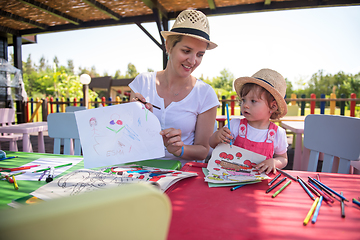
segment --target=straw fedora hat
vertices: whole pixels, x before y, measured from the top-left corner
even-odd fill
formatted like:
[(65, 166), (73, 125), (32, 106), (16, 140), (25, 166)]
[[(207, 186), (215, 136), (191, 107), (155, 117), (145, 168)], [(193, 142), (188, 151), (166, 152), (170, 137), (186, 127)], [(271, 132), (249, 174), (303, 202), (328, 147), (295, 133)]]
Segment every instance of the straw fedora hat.
[(278, 118), (280, 118), (287, 114), (287, 105), (285, 100), (286, 90), (286, 82), (283, 76), (279, 73), (273, 70), (269, 69), (261, 69), (252, 76), (250, 77), (240, 77), (234, 81), (234, 88), (238, 95), (240, 96), (239, 94), (244, 84), (249, 83), (254, 83), (264, 88), (271, 94), (272, 94), (277, 103), (279, 113)]
[(207, 18), (205, 14), (199, 11), (195, 10), (184, 10), (178, 15), (172, 28), (170, 31), (162, 31), (161, 34), (164, 38), (166, 40), (168, 36), (173, 35), (181, 35), (193, 37), (202, 41), (208, 43), (208, 50), (215, 49), (218, 45), (210, 41), (210, 34), (209, 23)]

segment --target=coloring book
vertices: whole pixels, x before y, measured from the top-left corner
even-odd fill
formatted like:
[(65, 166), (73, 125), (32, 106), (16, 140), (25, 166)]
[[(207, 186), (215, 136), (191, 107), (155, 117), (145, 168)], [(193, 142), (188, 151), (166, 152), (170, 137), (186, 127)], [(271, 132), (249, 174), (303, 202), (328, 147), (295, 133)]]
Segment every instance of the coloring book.
[(77, 195), (86, 192), (112, 187), (116, 187), (123, 184), (127, 184), (145, 182), (157, 186), (163, 192), (176, 182), (189, 177), (197, 176), (196, 173), (185, 172), (174, 170), (154, 168), (152, 167), (145, 167), (133, 165), (128, 165), (124, 166), (116, 166), (99, 170), (83, 169), (77, 170), (54, 180), (31, 193), (31, 195), (43, 200), (49, 200), (57, 198)]
[(165, 155), (163, 140), (160, 134), (161, 129), (160, 122), (154, 114), (144, 107), (144, 105), (138, 102), (131, 102), (122, 104), (103, 107), (81, 111), (76, 111), (75, 113), (84, 159), (84, 168), (91, 168), (107, 166), (143, 160), (161, 158)]
[(209, 174), (205, 178), (205, 182), (218, 183), (226, 183), (245, 182), (268, 179), (270, 178), (264, 173), (259, 174), (257, 170), (253, 167), (267, 158), (262, 155), (253, 152), (236, 146), (222, 143), (218, 145), (213, 151), (207, 167)]

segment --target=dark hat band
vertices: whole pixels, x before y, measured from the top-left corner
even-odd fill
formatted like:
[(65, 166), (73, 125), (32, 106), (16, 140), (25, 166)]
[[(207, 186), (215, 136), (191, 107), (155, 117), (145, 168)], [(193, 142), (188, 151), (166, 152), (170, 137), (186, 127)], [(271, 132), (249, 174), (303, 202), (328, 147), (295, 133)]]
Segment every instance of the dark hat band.
[(266, 83), (272, 87), (274, 88), (274, 86), (272, 84), (265, 80), (261, 78), (255, 77), (253, 78), (255, 78), (262, 81)]
[(195, 29), (191, 28), (175, 28), (170, 30), (172, 31), (170, 32), (175, 32), (180, 33), (196, 35), (204, 38), (209, 41), (210, 41), (209, 35), (206, 33), (200, 30)]

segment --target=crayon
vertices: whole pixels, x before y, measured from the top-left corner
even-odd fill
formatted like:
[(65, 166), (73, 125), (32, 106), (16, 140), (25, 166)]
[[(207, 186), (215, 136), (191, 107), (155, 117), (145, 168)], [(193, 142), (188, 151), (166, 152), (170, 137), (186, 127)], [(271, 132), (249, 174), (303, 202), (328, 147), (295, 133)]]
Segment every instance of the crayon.
[(271, 180), (268, 184), (268, 186), (271, 186), (281, 175), (281, 173), (278, 174), (278, 175)]
[(16, 181), (15, 176), (12, 176), (13, 181), (15, 190), (16, 190), (20, 189), (18, 187), (18, 185)]
[(274, 198), (280, 193), (290, 184), (291, 184), (291, 180), (288, 181), (288, 182), (277, 191), (272, 195), (272, 198)]
[(234, 187), (233, 187), (229, 190), (233, 191), (245, 185), (243, 183), (242, 185), (238, 185)]
[[(341, 217), (344, 218), (345, 218), (345, 211), (344, 204), (344, 200), (342, 200), (340, 201), (341, 207)], [(342, 190), (340, 194), (343, 196), (343, 193)]]
[[(226, 103), (226, 108), (227, 118), (228, 128), (230, 131), (230, 123), (229, 114), (228, 103)], [(230, 146), (232, 146), (232, 140), (230, 140)]]
[(316, 208), (313, 215), (312, 222), (314, 224), (316, 222), (319, 212), (322, 202), (323, 198), (323, 196), (321, 196), (320, 195), (319, 200), (317, 204)]
[(312, 215), (315, 209), (315, 207), (316, 207), (319, 200), (318, 196), (315, 201), (313, 203), (305, 219), (304, 220), (303, 225), (305, 225), (306, 226)]
[(276, 168), (276, 170), (290, 178), (295, 181), (297, 181), (297, 179), (291, 175), (285, 172), (278, 168)]
[(299, 183), (302, 187), (312, 200), (315, 200), (315, 198), (308, 188), (306, 187), (302, 180), (298, 177), (298, 181)]
[(313, 180), (317, 182), (318, 182), (318, 183), (331, 192), (343, 200), (348, 201), (350, 201), (345, 198), (345, 197), (336, 192), (335, 191), (324, 184), (315, 179)]
[[(68, 164), (58, 165), (60, 166), (56, 166), (53, 168), (58, 168), (68, 166), (73, 164), (71, 163), (66, 163)], [(34, 171), (33, 173), (41, 172), (44, 171), (52, 169), (49, 167), (44, 169)]]
[(279, 181), (268, 189), (267, 188), (266, 193), (268, 193), (278, 186), (288, 178), (286, 177), (285, 177)]
[(360, 207), (360, 203), (357, 199), (353, 198), (352, 201), (352, 202)]

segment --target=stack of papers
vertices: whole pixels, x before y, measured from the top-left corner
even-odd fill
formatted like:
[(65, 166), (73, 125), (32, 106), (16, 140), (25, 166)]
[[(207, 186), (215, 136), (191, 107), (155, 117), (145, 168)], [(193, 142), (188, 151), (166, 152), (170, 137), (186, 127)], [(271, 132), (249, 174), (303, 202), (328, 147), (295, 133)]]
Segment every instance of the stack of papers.
[[(253, 152), (233, 145), (231, 146), (228, 144), (219, 144), (213, 151), (206, 170), (204, 171), (205, 177), (205, 181), (209, 183), (215, 184), (219, 184), (219, 186), (227, 186), (243, 184), (247, 184), (256, 183), (269, 178), (265, 173), (260, 173), (253, 167), (267, 158), (262, 155)], [(209, 184), (209, 186), (215, 186), (213, 185)]]

